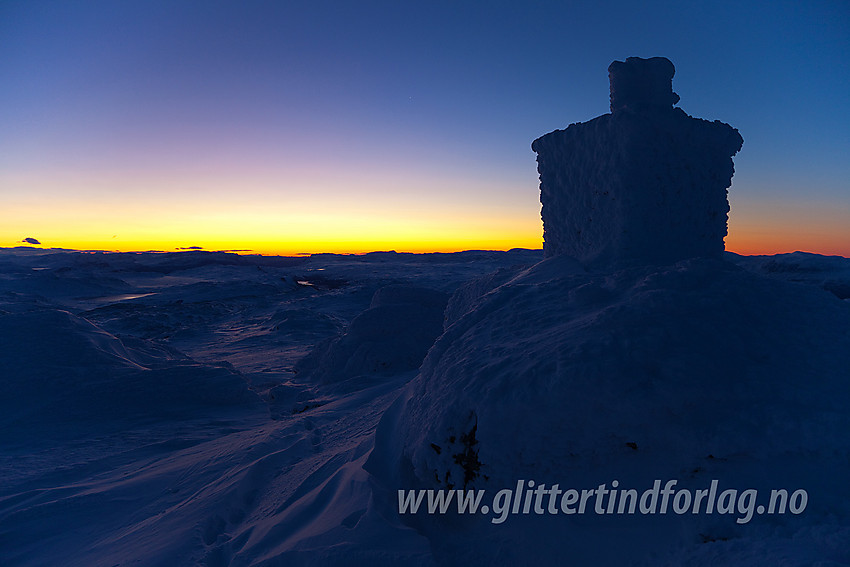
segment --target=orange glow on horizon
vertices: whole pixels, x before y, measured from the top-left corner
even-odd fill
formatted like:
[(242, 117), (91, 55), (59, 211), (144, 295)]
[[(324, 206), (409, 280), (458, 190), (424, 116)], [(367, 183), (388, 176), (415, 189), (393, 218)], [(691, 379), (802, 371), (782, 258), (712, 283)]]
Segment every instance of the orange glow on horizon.
[(764, 203), (740, 202), (733, 205), (729, 223), (729, 234), (725, 240), (726, 250), (743, 255), (769, 255), (799, 251), (828, 255), (850, 256), (850, 212), (845, 207), (821, 205), (802, 202), (786, 202)]
[[(538, 203), (531, 203), (526, 209), (492, 206), (488, 210), (466, 203), (449, 210), (425, 203), (397, 202), (382, 210), (379, 204), (350, 200), (319, 206), (302, 203), (232, 201), (227, 203), (209, 201), (135, 202), (129, 206), (105, 199), (84, 204), (54, 199), (50, 207), (36, 206), (31, 202), (10, 200), (0, 213), (0, 247), (20, 246), (24, 237), (38, 238), (42, 248), (57, 248), (129, 252), (168, 251), (198, 247), (207, 251), (224, 250), (267, 255), (293, 255), (317, 253), (364, 253), (383, 250), (420, 253), (521, 248), (538, 249), (543, 245)], [(799, 251), (850, 257), (850, 223), (846, 223), (847, 211), (840, 208), (793, 206), (758, 207), (740, 202), (733, 209), (725, 250), (744, 255), (765, 255)]]
[(21, 245), (24, 237), (37, 238), (41, 243), (41, 247), (129, 252), (148, 251), (171, 251), (196, 247), (206, 250), (227, 250), (266, 255), (291, 255), (315, 253), (363, 253), (380, 250), (395, 250), (399, 252), (452, 252), (473, 249), (506, 250), (512, 248), (542, 248), (542, 231), (538, 220), (518, 218), (505, 211), (489, 211), (476, 216), (458, 211), (451, 215), (426, 210), (395, 212), (385, 212), (353, 207), (318, 212), (269, 206), (267, 211), (247, 210), (215, 210), (198, 205), (190, 214), (184, 210), (153, 210), (125, 212), (86, 210), (69, 212), (61, 207), (37, 215), (28, 215), (23, 211), (12, 211), (0, 224), (0, 246), (9, 247)]
[(850, 257), (850, 245), (841, 243), (833, 238), (817, 235), (801, 238), (800, 235), (790, 234), (749, 234), (737, 238), (727, 237), (726, 242), (726, 250), (742, 255), (772, 255), (799, 251), (825, 255), (833, 255)]
[[(290, 240), (286, 241), (237, 239), (232, 241), (224, 241), (218, 238), (174, 239), (159, 238), (150, 240), (113, 240), (51, 238), (39, 239), (42, 244), (38, 248), (54, 248), (114, 252), (172, 252), (181, 250), (228, 251), (240, 254), (255, 254), (289, 256), (326, 253), (353, 254), (392, 250), (397, 252), (424, 253), (438, 252), (445, 253), (473, 250), (508, 250), (514, 248), (539, 249), (543, 246), (542, 237), (531, 234), (519, 234), (497, 238), (469, 234), (467, 238), (453, 240), (438, 238), (425, 238), (418, 240), (387, 237), (363, 240), (336, 238)], [(826, 236), (801, 238), (797, 235), (747, 234), (735, 236), (731, 235), (726, 239), (726, 250), (742, 255), (771, 255), (800, 251), (826, 255), (850, 256), (850, 246), (841, 244)], [(14, 239), (5, 237), (0, 240), (2, 247), (27, 246), (20, 238)]]

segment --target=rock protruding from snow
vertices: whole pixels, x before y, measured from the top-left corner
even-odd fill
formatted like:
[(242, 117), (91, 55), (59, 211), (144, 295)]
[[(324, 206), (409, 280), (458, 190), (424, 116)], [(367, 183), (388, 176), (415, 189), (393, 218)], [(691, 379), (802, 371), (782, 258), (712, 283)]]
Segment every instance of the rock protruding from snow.
[(729, 207), (726, 193), (734, 172), (733, 158), (744, 142), (737, 130), (727, 124), (694, 118), (672, 106), (679, 98), (672, 90), (673, 63), (664, 58), (633, 58), (609, 66), (612, 113), (550, 133), (534, 141), (531, 148), (536, 152), (540, 178), (545, 257), (569, 254), (586, 265), (605, 268), (644, 264), (666, 264), (693, 257), (720, 257), (724, 249)]

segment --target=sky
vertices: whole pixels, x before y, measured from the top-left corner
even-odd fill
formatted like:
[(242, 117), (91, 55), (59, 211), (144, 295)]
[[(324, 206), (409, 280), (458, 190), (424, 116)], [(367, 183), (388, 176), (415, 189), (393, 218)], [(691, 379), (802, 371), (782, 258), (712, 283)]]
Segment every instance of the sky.
[(744, 139), (730, 193), (729, 250), (749, 255), (801, 250), (850, 257), (850, 1), (697, 2), (393, 1), (85, 1), (0, 0), (0, 246), (14, 246), (34, 237), (46, 247), (113, 250), (236, 249), (272, 254), (390, 250), (421, 252), (542, 246), (539, 183), (531, 142), (543, 134), (608, 112), (608, 64), (632, 56), (666, 56), (677, 66), (673, 85), (683, 110), (696, 117), (721, 120), (738, 128)]

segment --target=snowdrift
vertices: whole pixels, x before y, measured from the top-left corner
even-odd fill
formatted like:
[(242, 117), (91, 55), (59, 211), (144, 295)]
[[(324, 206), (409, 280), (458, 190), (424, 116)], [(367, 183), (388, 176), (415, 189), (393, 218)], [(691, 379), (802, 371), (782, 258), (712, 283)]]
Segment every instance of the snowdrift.
[(369, 308), (353, 319), (347, 332), (324, 342), (296, 365), (296, 371), (320, 383), (338, 382), (363, 375), (381, 374), (385, 375), (417, 369), (431, 346), (442, 331), (443, 315), (449, 295), (433, 289), (404, 285), (392, 285), (378, 289), (373, 297)]
[[(660, 562), (687, 548), (693, 560), (710, 547), (713, 559), (730, 565), (775, 539), (798, 554), (796, 565), (823, 558), (850, 560), (842, 535), (824, 536), (815, 525), (847, 536), (850, 511), (846, 478), (850, 478), (850, 306), (823, 290), (762, 277), (720, 260), (694, 259), (667, 266), (634, 268), (608, 273), (587, 273), (570, 257), (547, 259), (488, 292), (480, 282), (456, 293), (449, 310), (457, 317), (430, 351), (417, 378), (411, 381), (379, 425), (375, 449), (367, 464), (386, 514), (397, 515), (397, 489), (485, 488), (492, 494), (526, 480), (588, 489), (615, 480), (627, 488), (651, 487), (654, 479), (678, 479), (679, 487), (706, 488), (712, 479), (740, 490), (807, 489), (809, 498), (805, 519), (790, 515), (759, 517), (742, 526), (734, 515), (580, 516), (512, 516), (502, 525), (494, 526), (489, 516), (426, 515), (404, 516), (405, 521), (430, 538), (438, 561), (447, 564), (576, 564), (627, 564), (653, 557)], [(606, 545), (614, 537), (623, 545)]]
[(129, 418), (151, 420), (166, 418), (184, 419), (200, 412), (232, 406), (259, 407), (259, 400), (239, 374), (226, 366), (200, 365), (177, 351), (145, 341), (130, 339), (130, 346), (85, 319), (63, 310), (44, 308), (0, 315), (0, 360), (3, 370), (3, 395), (0, 399), (0, 422), (3, 426), (0, 438), (4, 443), (29, 443), (36, 437), (72, 436), (83, 432), (75, 430), (84, 424), (95, 425), (103, 430), (105, 423), (125, 423)]

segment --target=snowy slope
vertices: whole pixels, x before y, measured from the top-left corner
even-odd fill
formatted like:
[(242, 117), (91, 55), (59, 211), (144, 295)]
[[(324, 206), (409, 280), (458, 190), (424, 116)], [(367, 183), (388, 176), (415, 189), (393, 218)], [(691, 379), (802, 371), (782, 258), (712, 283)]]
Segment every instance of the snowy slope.
[[(442, 303), (463, 282), (497, 268), (538, 261), (540, 251), (416, 255), (384, 253), (356, 256), (325, 255), (292, 259), (210, 254), (84, 254), (60, 251), (4, 250), (0, 252), (0, 376), (4, 395), (0, 403), (0, 553), (2, 565), (172, 565), (349, 564), (354, 559), (369, 565), (433, 564), (426, 539), (371, 512), (369, 478), (361, 466), (371, 448), (377, 420), (415, 370), (442, 325)], [(296, 375), (294, 365), (325, 338), (368, 338), (381, 327), (374, 324), (398, 317), (391, 305), (403, 306), (406, 313), (436, 318), (436, 331), (410, 325), (414, 359), (364, 382), (347, 385), (348, 393), (325, 389), (307, 374)], [(353, 325), (362, 312), (365, 325)]]
[[(607, 273), (588, 273), (567, 257), (540, 261), (541, 251), (423, 255), (380, 253), (363, 256), (320, 255), (295, 260), (209, 256), (38, 253), (0, 252), (0, 374), (3, 390), (0, 438), (0, 557), (3, 565), (511, 565), (773, 565), (850, 564), (850, 496), (843, 480), (848, 476), (848, 303), (822, 289), (826, 281), (845, 281), (846, 260), (805, 255), (805, 270), (763, 269), (772, 260), (785, 266), (786, 258), (734, 258), (734, 263), (707, 260)], [(511, 487), (521, 478), (586, 488), (617, 479), (623, 487), (646, 488), (657, 477), (701, 489), (712, 479), (737, 489), (806, 488), (810, 501), (803, 515), (755, 516), (748, 524), (735, 523), (740, 514), (684, 516), (513, 516), (496, 525), (489, 516), (398, 516), (394, 499), (398, 488), (447, 486), (435, 477), (461, 479), (480, 464), (468, 485), (490, 489)], [(440, 333), (419, 371), (415, 368), (428, 343)], [(441, 326), (436, 315), (449, 295)]]
[[(764, 556), (765, 565), (787, 555), (794, 566), (819, 560), (850, 561), (850, 493), (845, 480), (850, 477), (850, 306), (823, 290), (760, 277), (718, 260), (690, 260), (672, 266), (637, 268), (610, 273), (586, 273), (569, 257), (547, 259), (476, 299), (466, 298), (466, 310), (434, 345), (417, 376), (381, 421), (376, 448), (367, 467), (376, 477), (384, 507), (393, 508), (398, 488), (485, 488), (492, 492), (516, 486), (518, 479), (589, 489), (616, 480), (626, 488), (651, 487), (654, 479), (678, 479), (679, 487), (706, 488), (714, 478), (731, 489), (807, 489), (810, 500), (804, 516), (765, 516), (739, 526), (739, 515), (577, 516), (512, 516), (502, 525), (493, 525), (491, 516), (408, 516), (408, 522), (431, 540), (438, 560), (447, 564), (503, 564), (551, 562), (557, 549), (568, 550), (573, 565), (626, 564), (646, 558), (705, 557), (725, 564), (764, 554), (765, 540), (775, 542), (779, 555)], [(606, 546), (613, 533), (627, 545)]]
[(850, 259), (839, 256), (826, 256), (798, 251), (792, 253), (769, 256), (742, 256), (731, 253), (726, 253), (727, 259), (748, 270), (769, 277), (786, 281), (816, 285), (842, 299), (850, 299)]

